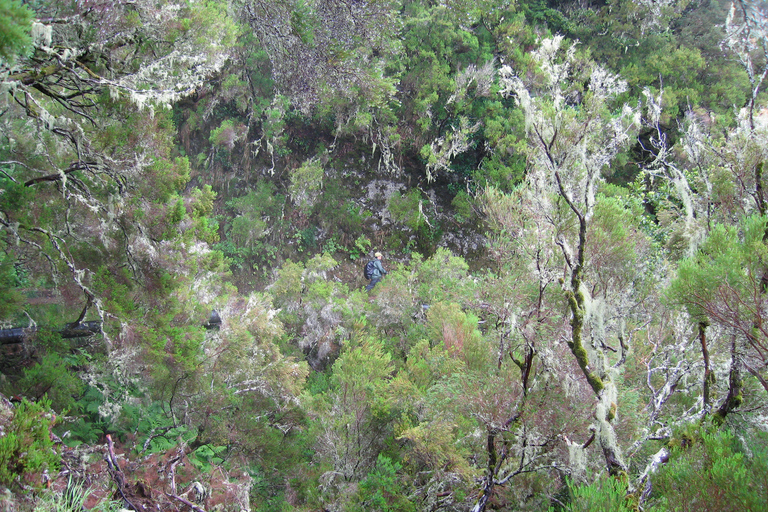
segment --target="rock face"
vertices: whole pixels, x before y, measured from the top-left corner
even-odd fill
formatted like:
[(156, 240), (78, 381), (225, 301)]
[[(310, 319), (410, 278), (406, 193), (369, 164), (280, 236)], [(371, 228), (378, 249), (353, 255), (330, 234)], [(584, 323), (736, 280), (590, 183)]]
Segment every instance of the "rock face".
[[(458, 184), (458, 176), (440, 175), (433, 181), (427, 181), (423, 172), (416, 170), (382, 174), (372, 172), (366, 168), (367, 161), (351, 162), (340, 172), (333, 169), (326, 169), (326, 177), (339, 180), (354, 202), (363, 210), (372, 213), (365, 226), (373, 235), (368, 237), (373, 241), (386, 240), (388, 231), (407, 236), (413, 247), (421, 235), (393, 218), (389, 207), (392, 196), (405, 194), (414, 189), (418, 189), (423, 200), (422, 213), (427, 220), (431, 234), (439, 235), (429, 241), (430, 250), (425, 252), (427, 256), (439, 247), (450, 249), (454, 254), (464, 257), (473, 257), (482, 252), (486, 245), (486, 240), (476, 221), (467, 219), (457, 220), (452, 201), (455, 195), (449, 191), (453, 188), (463, 189), (464, 185)], [(425, 244), (419, 244), (420, 252), (424, 252)], [(333, 234), (331, 229), (322, 234), (329, 236)], [(389, 256), (397, 258), (396, 253)]]

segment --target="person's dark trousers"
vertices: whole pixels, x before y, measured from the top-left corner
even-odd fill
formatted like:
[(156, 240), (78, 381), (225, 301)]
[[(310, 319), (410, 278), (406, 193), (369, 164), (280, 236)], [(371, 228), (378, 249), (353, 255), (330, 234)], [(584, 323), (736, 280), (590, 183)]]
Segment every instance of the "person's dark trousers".
[(369, 283), (366, 287), (366, 291), (370, 292), (381, 279), (381, 277), (375, 277), (371, 279)]

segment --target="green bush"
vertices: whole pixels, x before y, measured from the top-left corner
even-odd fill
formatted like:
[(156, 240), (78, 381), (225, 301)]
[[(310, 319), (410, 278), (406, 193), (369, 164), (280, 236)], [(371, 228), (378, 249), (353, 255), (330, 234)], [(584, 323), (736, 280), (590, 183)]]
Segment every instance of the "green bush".
[(422, 213), (422, 201), (421, 190), (414, 188), (404, 194), (397, 192), (393, 193), (390, 199), (387, 207), (394, 220), (403, 224), (415, 231), (424, 223), (424, 217)]
[(18, 0), (0, 0), (0, 59), (10, 62), (14, 61), (18, 55), (26, 54), (32, 46), (32, 39), (30, 34), (32, 22), (34, 18), (34, 12)]
[(283, 244), (278, 237), (286, 230), (287, 226), (281, 212), (285, 204), (285, 197), (276, 193), (274, 185), (262, 180), (248, 194), (227, 201), (226, 205), (230, 214), (221, 217), (224, 237), (215, 247), (223, 252), (235, 268), (257, 268), (261, 266), (268, 268), (273, 267), (278, 256), (278, 247)]
[(78, 408), (74, 398), (80, 395), (83, 391), (83, 382), (72, 369), (82, 362), (82, 357), (78, 355), (69, 355), (62, 357), (56, 353), (52, 352), (44, 355), (39, 363), (25, 369), (22, 378), (11, 387), (18, 394), (24, 395), (35, 398), (39, 398), (45, 395), (55, 410), (60, 412), (73, 410)]
[(36, 488), (42, 488), (43, 484), (41, 476), (46, 471), (53, 475), (57, 473), (60, 462), (60, 456), (56, 451), (50, 433), (55, 421), (55, 416), (51, 414), (50, 401), (45, 398), (37, 402), (29, 402), (25, 399), (18, 405), (3, 437), (0, 437), (0, 484), (10, 488), (15, 483)]
[(763, 432), (738, 438), (729, 431), (710, 433), (703, 433), (700, 438), (691, 440), (683, 446), (673, 449), (669, 462), (652, 480), (653, 487), (652, 502), (657, 504), (661, 509), (671, 511), (697, 511), (740, 512), (765, 510), (765, 505), (768, 501), (768, 434)]
[(306, 161), (298, 168), (291, 171), (290, 176), (291, 182), (288, 190), (290, 196), (297, 208), (297, 209), (308, 215), (319, 198), (322, 192), (324, 176), (325, 172), (323, 167), (322, 158), (314, 157)]
[(365, 235), (361, 235), (354, 241), (354, 248), (350, 250), (350, 259), (354, 261), (367, 255), (369, 250), (371, 246), (371, 242)]
[(12, 259), (7, 256), (5, 252), (0, 252), (0, 320), (4, 320), (10, 317), (18, 311), (20, 305), (24, 303), (24, 297), (17, 289), (20, 280), (16, 270)]
[(630, 512), (638, 510), (632, 496), (627, 494), (627, 485), (625, 481), (613, 477), (605, 476), (588, 485), (579, 485), (569, 489), (569, 502), (563, 507), (549, 510), (564, 510), (568, 512)]
[[(417, 509), (414, 503), (402, 494), (405, 487), (398, 476), (401, 466), (398, 462), (394, 462), (384, 455), (379, 454), (375, 468), (368, 473), (364, 480), (360, 482), (359, 489), (360, 510), (372, 510), (386, 512), (411, 512)], [(354, 505), (351, 510), (359, 510)]]
[(455, 211), (455, 219), (459, 222), (464, 222), (472, 218), (473, 214), (472, 203), (472, 198), (466, 191), (460, 190), (456, 194), (452, 201), (452, 205)]

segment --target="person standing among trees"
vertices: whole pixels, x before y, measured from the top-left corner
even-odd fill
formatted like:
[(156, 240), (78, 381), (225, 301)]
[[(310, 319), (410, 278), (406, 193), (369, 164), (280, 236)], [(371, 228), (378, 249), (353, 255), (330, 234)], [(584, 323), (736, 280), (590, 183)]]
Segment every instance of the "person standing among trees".
[(377, 258), (373, 260), (366, 265), (368, 271), (368, 267), (370, 267), (369, 277), (370, 281), (366, 287), (366, 291), (370, 292), (381, 279), (387, 272), (383, 267), (381, 261), (383, 256), (381, 252), (376, 252), (374, 256)]

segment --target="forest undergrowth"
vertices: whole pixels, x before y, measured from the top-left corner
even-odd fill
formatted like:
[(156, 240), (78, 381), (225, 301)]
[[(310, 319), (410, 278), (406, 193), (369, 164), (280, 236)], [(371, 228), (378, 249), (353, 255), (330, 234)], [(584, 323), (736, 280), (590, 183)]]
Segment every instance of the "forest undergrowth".
[[(9, 511), (502, 511), (759, 511), (768, 498), (768, 330), (768, 199), (763, 165), (768, 159), (768, 18), (758, 2), (705, 0), (562, 2), (487, 0), (328, 2), (318, 0), (86, 1), (0, 1), (0, 510)], [(382, 252), (385, 277), (368, 293), (362, 267)]]

